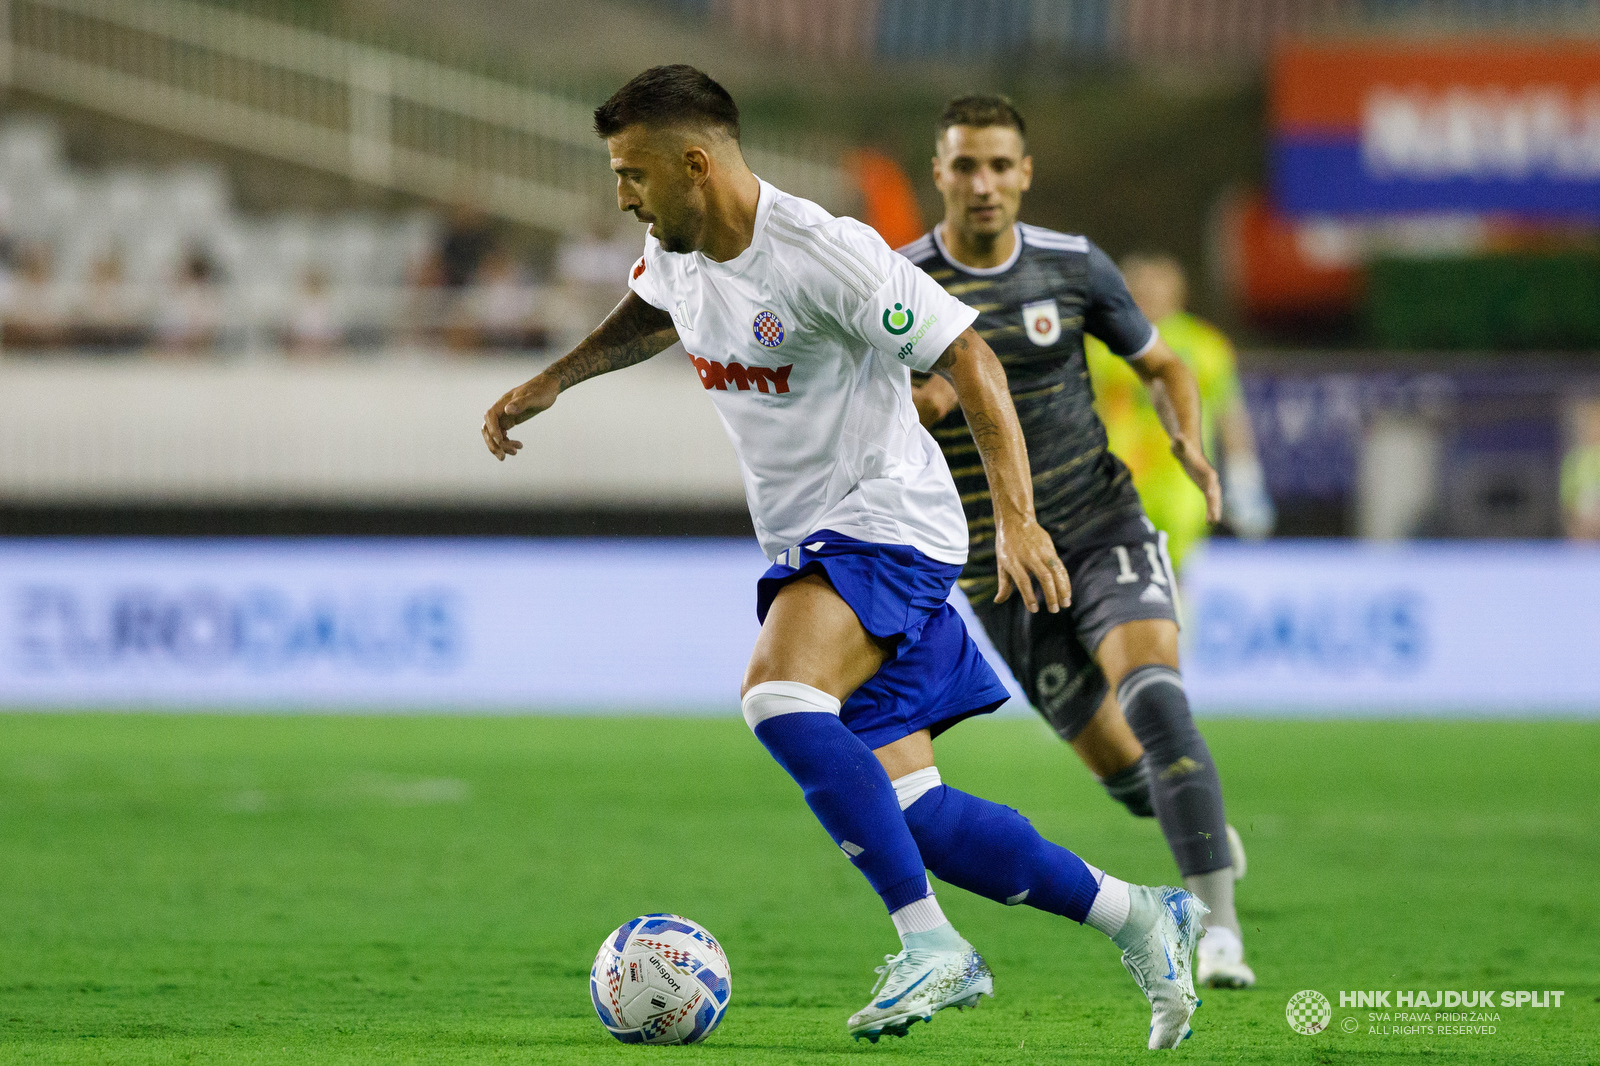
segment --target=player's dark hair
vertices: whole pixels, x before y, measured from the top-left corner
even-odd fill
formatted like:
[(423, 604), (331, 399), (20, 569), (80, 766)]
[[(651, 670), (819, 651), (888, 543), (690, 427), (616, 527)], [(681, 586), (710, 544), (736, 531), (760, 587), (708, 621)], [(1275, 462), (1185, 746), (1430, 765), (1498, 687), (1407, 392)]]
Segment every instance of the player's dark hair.
[(736, 141), (739, 137), (739, 110), (730, 94), (711, 77), (690, 65), (676, 64), (654, 67), (634, 77), (594, 111), (594, 127), (600, 138), (609, 137), (630, 126), (641, 124), (658, 127), (705, 126), (720, 128)]
[(1014, 128), (1024, 139), (1026, 135), (1024, 119), (1010, 99), (1002, 95), (975, 94), (951, 100), (946, 106), (939, 120), (935, 139), (942, 139), (945, 131), (954, 126), (990, 127), (995, 126)]

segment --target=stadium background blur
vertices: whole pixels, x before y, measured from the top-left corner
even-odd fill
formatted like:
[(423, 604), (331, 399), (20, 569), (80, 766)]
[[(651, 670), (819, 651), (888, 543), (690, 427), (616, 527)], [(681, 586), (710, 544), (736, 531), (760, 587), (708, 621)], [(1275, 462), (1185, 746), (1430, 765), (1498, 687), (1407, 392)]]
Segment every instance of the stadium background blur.
[[(1441, 743), (1472, 743), (1466, 718), (1570, 718), (1564, 752), (1600, 753), (1600, 1), (1592, 0), (600, 0), (282, 0), (4, 0), (0, 32), (0, 705), (11, 709), (737, 714), (736, 685), (754, 630), (748, 584), (760, 570), (732, 451), (681, 350), (574, 391), (520, 434), (530, 447), (512, 464), (492, 463), (476, 433), (486, 404), (579, 340), (622, 292), (643, 228), (619, 213), (588, 111), (623, 80), (655, 62), (693, 62), (723, 81), (743, 108), (747, 153), (761, 176), (906, 242), (940, 217), (928, 169), (933, 122), (947, 97), (974, 90), (1007, 92), (1027, 117), (1036, 175), (1023, 220), (1089, 236), (1115, 257), (1166, 252), (1186, 269), (1190, 309), (1228, 335), (1277, 522), (1271, 538), (1242, 539), (1225, 527), (1190, 559), (1185, 577), (1185, 672), (1203, 718), (1443, 718)], [(1587, 827), (1567, 840), (1583, 871), (1600, 872)], [(18, 713), (0, 731), (45, 728)], [(110, 728), (88, 714), (81, 739)]]

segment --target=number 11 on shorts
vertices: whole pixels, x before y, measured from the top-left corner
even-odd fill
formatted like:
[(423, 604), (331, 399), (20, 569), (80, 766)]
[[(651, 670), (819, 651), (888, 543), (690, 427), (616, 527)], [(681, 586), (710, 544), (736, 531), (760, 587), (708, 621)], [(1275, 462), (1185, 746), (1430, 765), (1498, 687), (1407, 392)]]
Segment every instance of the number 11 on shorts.
[[(1119, 584), (1127, 584), (1139, 581), (1141, 577), (1132, 569), (1130, 553), (1126, 546), (1114, 545), (1112, 549), (1116, 555), (1119, 566), (1119, 572), (1115, 582)], [(1145, 541), (1142, 545), (1150, 565), (1152, 583), (1159, 585), (1168, 585), (1157, 544)]]

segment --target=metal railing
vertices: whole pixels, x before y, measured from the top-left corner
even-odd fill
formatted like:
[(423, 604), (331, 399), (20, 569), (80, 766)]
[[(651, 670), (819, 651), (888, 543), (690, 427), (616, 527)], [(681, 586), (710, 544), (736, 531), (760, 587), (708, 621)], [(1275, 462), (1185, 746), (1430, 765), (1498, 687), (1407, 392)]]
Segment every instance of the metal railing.
[[(322, 33), (184, 0), (0, 0), (0, 82), (112, 115), (350, 177), (374, 185), (441, 200), (468, 200), (501, 217), (561, 232), (583, 232), (599, 212), (616, 210), (604, 146), (594, 135), (589, 107), (568, 98)], [(756, 171), (783, 188), (838, 210), (849, 201), (849, 181), (838, 166), (749, 147), (746, 154)]]

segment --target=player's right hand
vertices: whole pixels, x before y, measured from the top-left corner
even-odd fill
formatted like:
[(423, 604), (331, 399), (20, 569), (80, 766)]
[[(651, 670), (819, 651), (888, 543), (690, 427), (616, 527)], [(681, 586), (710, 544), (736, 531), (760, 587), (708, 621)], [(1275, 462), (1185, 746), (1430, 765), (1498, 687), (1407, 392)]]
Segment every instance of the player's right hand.
[(558, 383), (542, 374), (502, 396), (485, 414), (482, 433), (491, 454), (501, 461), (509, 455), (515, 455), (521, 450), (522, 444), (506, 435), (511, 428), (531, 418), (552, 406), (560, 392)]
[(1203, 451), (1181, 434), (1172, 439), (1172, 452), (1191, 480), (1202, 492), (1206, 502), (1207, 522), (1213, 524), (1221, 520), (1223, 512), (1223, 500), (1222, 485), (1219, 477), (1204, 455)]
[(1020, 593), (1028, 610), (1035, 614), (1039, 608), (1038, 598), (1033, 588), (1037, 580), (1049, 613), (1057, 613), (1071, 603), (1070, 579), (1050, 536), (1032, 517), (1024, 521), (996, 522), (996, 548), (999, 587), (994, 603), (1006, 602), (1014, 590)]

